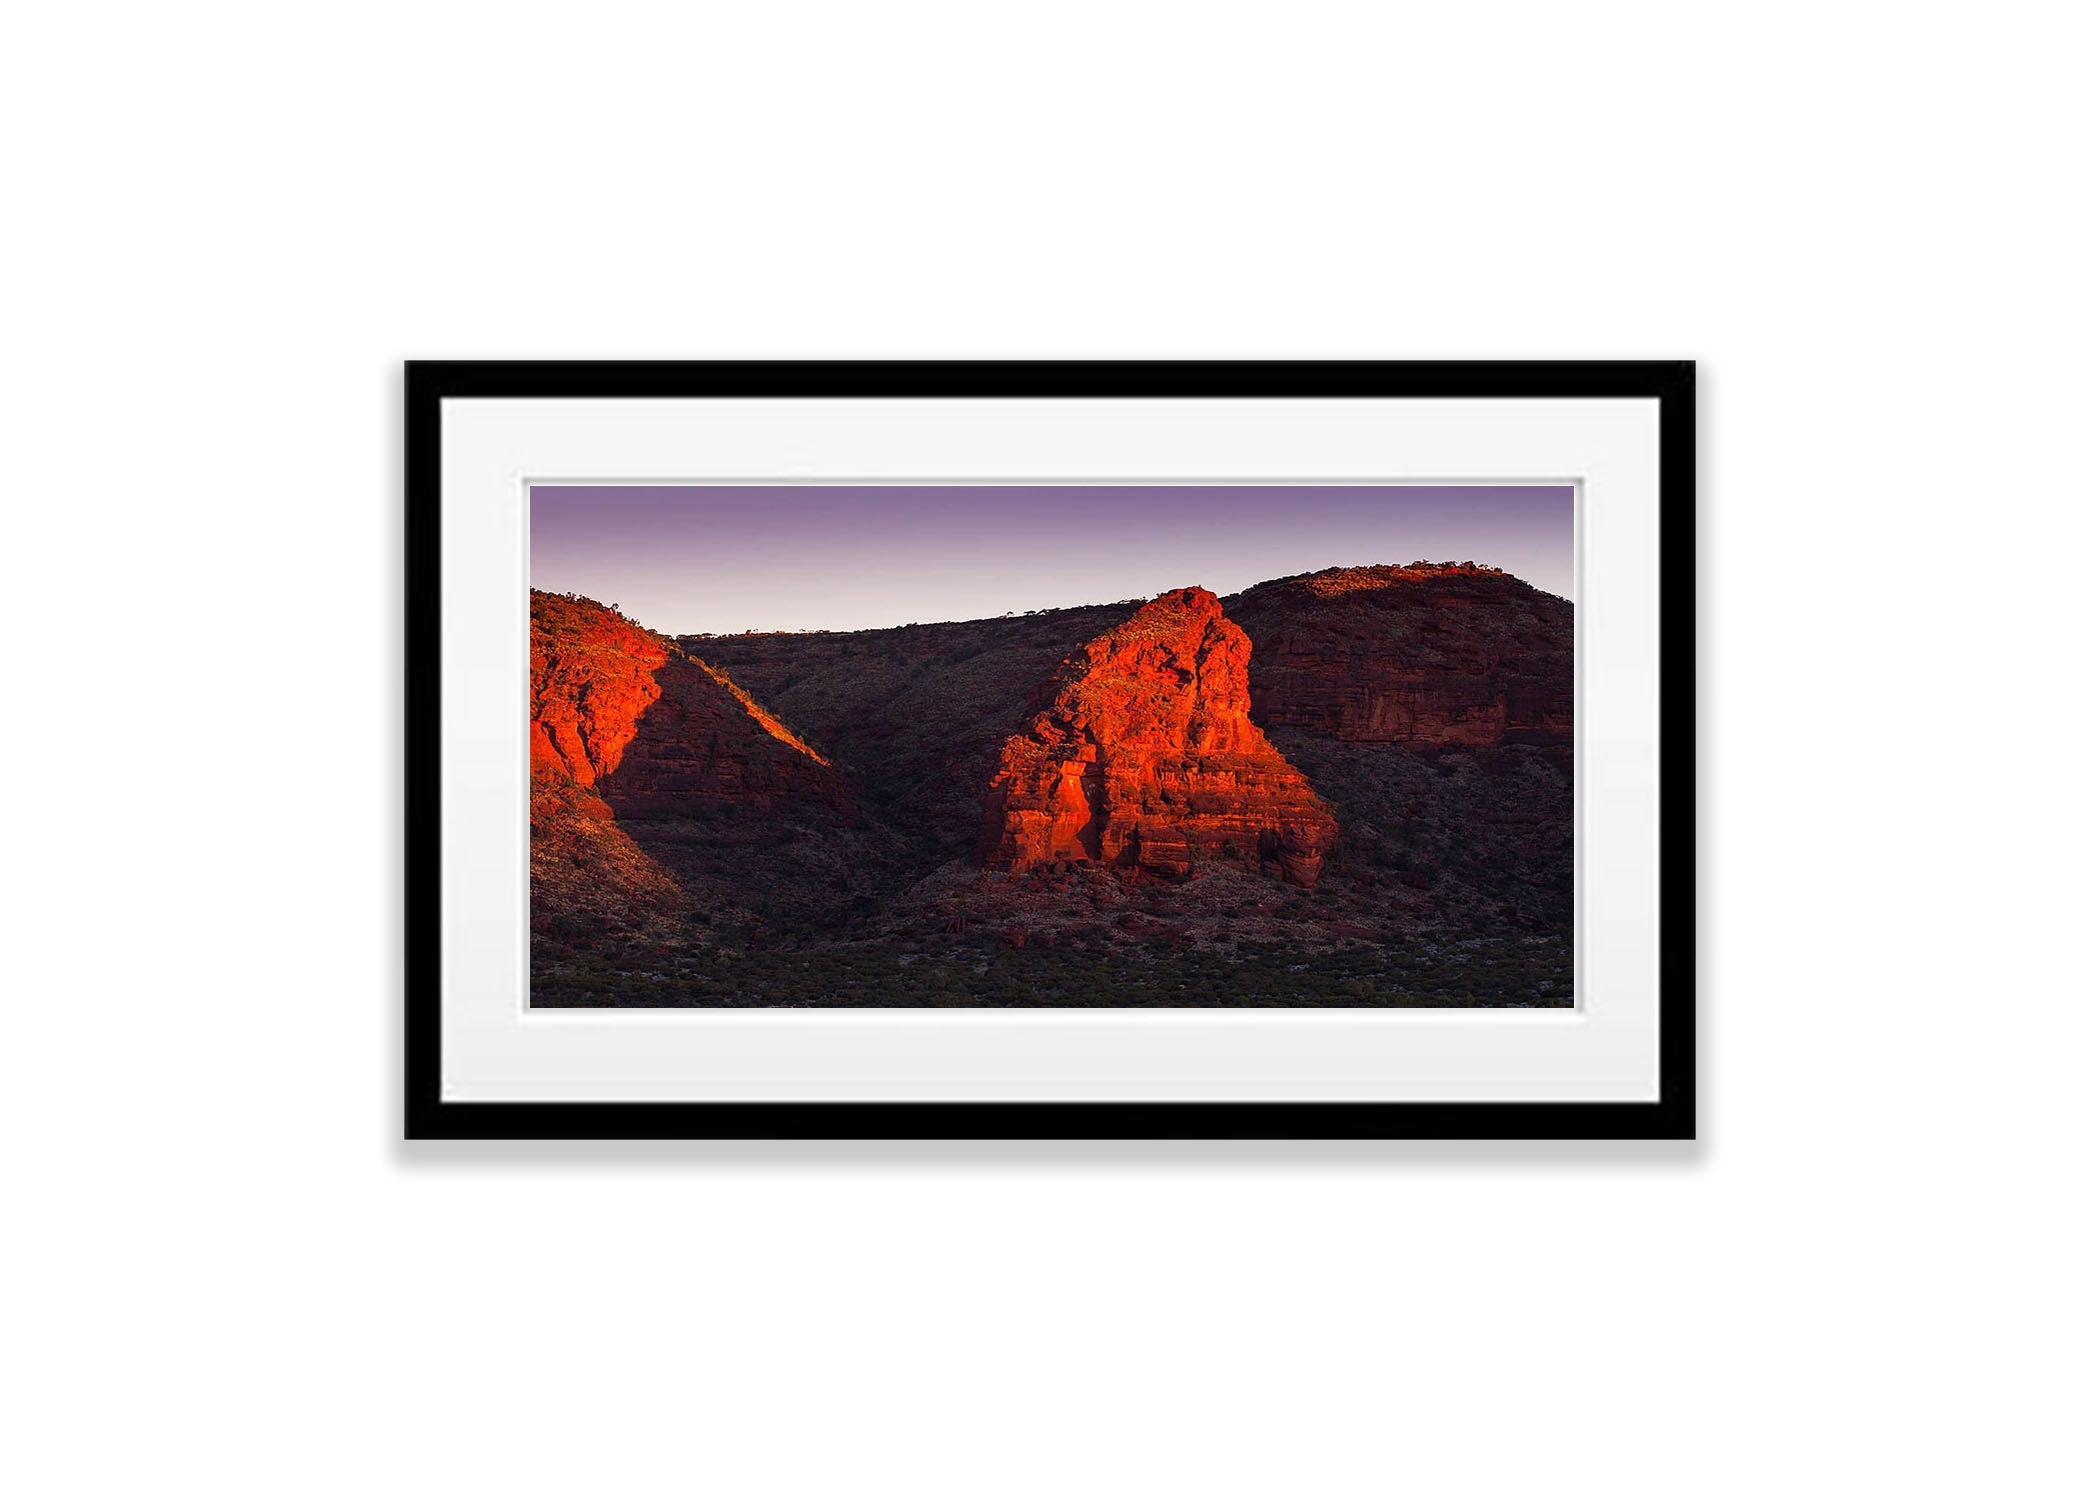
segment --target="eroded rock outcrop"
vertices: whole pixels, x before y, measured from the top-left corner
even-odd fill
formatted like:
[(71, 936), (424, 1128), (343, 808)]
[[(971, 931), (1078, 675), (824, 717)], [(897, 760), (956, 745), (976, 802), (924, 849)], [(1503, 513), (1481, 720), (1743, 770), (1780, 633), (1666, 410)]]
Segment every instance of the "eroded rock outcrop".
[(610, 931), (632, 931), (669, 916), (682, 905), (680, 888), (670, 873), (614, 824), (612, 810), (596, 790), (601, 778), (617, 769), (645, 711), (661, 696), (654, 676), (667, 657), (659, 639), (592, 600), (534, 592), (531, 601), (531, 647), (529, 684), (531, 925), (536, 934), (564, 941)]
[(564, 778), (586, 788), (617, 768), (642, 716), (661, 694), (655, 675), (668, 656), (664, 641), (604, 606), (582, 598), (534, 591), (531, 598), (530, 730), (533, 779)]
[(1418, 749), (1491, 746), (1510, 742), (1567, 745), (1573, 730), (1573, 606), (1499, 570), (1466, 564), (1421, 564), (1342, 568), (1264, 583), (1226, 601), (1229, 612), (1253, 640), (1252, 716), (1261, 726), (1304, 728), (1347, 741), (1397, 744)]
[(1186, 876), (1204, 859), (1226, 858), (1269, 867), (1293, 885), (1312, 887), (1338, 832), (1334, 815), (1249, 718), (1249, 640), (1208, 591), (1192, 588), (1165, 593), (1068, 657), (1041, 691), (1026, 730), (1006, 739), (988, 792), (976, 850), (980, 865), (1016, 872), (1062, 861), (1094, 862), (1171, 877)]
[(566, 780), (596, 793), (621, 819), (718, 811), (724, 804), (763, 814), (786, 802), (812, 801), (843, 807), (852, 795), (845, 776), (721, 670), (592, 601), (534, 592), (530, 743), (535, 783)]
[(772, 909), (806, 885), (819, 905), (852, 899), (858, 869), (872, 862), (853, 840), (853, 781), (720, 670), (592, 600), (533, 593), (530, 716), (534, 930), (556, 936), (633, 927), (674, 912), (736, 904)]

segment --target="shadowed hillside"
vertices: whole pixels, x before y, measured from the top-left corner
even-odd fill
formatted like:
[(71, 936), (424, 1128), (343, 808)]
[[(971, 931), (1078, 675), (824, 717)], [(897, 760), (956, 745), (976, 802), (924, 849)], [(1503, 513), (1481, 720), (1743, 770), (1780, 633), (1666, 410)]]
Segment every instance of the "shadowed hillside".
[[(617, 763), (596, 776), (610, 823), (680, 894), (678, 915), (535, 947), (536, 1004), (1222, 1005), (1568, 1004), (1572, 991), (1572, 608), (1492, 569), (1422, 564), (1277, 579), (1222, 602), (1199, 590), (1119, 604), (874, 631), (645, 639), (628, 645), (655, 695), (638, 711)], [(606, 707), (647, 695), (627, 667), (596, 661)], [(535, 798), (536, 931), (542, 865)]]
[(1254, 643), (1254, 718), (1264, 726), (1304, 728), (1352, 742), (1397, 744), (1420, 750), (1450, 746), (1483, 747), (1516, 741), (1566, 745), (1573, 726), (1573, 605), (1499, 571), (1461, 563), (1341, 568), (1260, 584), (1223, 601), (1228, 614)]
[[(650, 930), (659, 937), (723, 924), (748, 932), (838, 925), (869, 909), (892, 876), (901, 852), (893, 833), (864, 812), (854, 778), (803, 741), (723, 670), (591, 601), (537, 593), (533, 597), (534, 927), (545, 935)], [(593, 894), (600, 881), (615, 899)]]
[(1018, 726), (1030, 692), (1081, 644), (1127, 618), (1138, 601), (1121, 604), (1064, 609), (1004, 618), (842, 633), (784, 633), (684, 638), (684, 643), (730, 672), (756, 696), (859, 774), (868, 805), (917, 845), (918, 861), (928, 870), (947, 859), (967, 859), (975, 842), (984, 796), (1005, 738)]
[(1467, 563), (1418, 564), (1343, 568), (1263, 583), (1223, 601), (1255, 645), (1250, 671), (1255, 719), (1342, 813), (1345, 833), (1337, 864), (1378, 884), (1390, 873), (1429, 896), (1438, 921), (1460, 928), (1546, 930), (1573, 926), (1573, 605), (1498, 570)]

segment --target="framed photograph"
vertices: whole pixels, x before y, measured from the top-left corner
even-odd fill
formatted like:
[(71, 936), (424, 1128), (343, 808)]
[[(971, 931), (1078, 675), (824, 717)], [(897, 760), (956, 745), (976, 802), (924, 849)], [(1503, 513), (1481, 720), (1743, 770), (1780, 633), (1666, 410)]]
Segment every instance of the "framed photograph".
[(1688, 363), (1013, 363), (411, 363), (406, 370), (407, 636), (406, 1133), (423, 1137), (1170, 1138), (1693, 1136), (1693, 367)]

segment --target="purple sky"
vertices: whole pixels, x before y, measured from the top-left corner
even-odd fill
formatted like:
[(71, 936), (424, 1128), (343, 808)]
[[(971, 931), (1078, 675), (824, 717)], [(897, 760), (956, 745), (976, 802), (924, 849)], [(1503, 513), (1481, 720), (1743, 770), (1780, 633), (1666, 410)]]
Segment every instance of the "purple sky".
[(1465, 559), (1503, 568), (1552, 593), (1573, 598), (1573, 492), (1570, 486), (1433, 487), (1143, 486), (534, 486), (531, 501), (531, 583), (616, 604), (646, 627), (673, 634), (790, 629), (861, 629), (1147, 597), (1174, 587), (1201, 585), (1223, 596), (1263, 580), (1337, 566)]

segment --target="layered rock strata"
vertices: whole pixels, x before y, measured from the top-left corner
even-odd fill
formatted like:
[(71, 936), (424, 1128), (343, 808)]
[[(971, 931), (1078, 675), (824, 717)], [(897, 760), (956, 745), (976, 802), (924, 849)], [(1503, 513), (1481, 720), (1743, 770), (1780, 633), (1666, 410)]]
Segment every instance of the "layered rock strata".
[(600, 780), (618, 768), (643, 716), (662, 693), (654, 677), (668, 655), (659, 639), (592, 601), (535, 592), (532, 597), (529, 689), (531, 926), (536, 933), (566, 940), (597, 932), (631, 930), (667, 916), (682, 904), (679, 886), (668, 871), (614, 824), (612, 810), (598, 792)]
[(1419, 564), (1344, 568), (1261, 584), (1225, 602), (1252, 641), (1252, 718), (1262, 726), (1303, 728), (1348, 741), (1397, 744), (1411, 748), (1484, 747), (1513, 742), (1565, 746), (1573, 739), (1573, 605), (1498, 570), (1463, 564)]
[(1334, 815), (1249, 718), (1249, 640), (1208, 591), (1192, 587), (1163, 594), (1068, 657), (1039, 692), (1026, 729), (1005, 740), (986, 798), (976, 849), (980, 865), (1016, 873), (1063, 861), (1094, 862), (1171, 878), (1187, 876), (1205, 859), (1230, 859), (1269, 868), (1294, 886), (1313, 887), (1338, 831)]
[(613, 611), (586, 599), (534, 591), (531, 602), (531, 647), (529, 700), (531, 759), (534, 781), (567, 780), (588, 789), (617, 768), (643, 714), (662, 694), (655, 675), (668, 657), (667, 643)]

